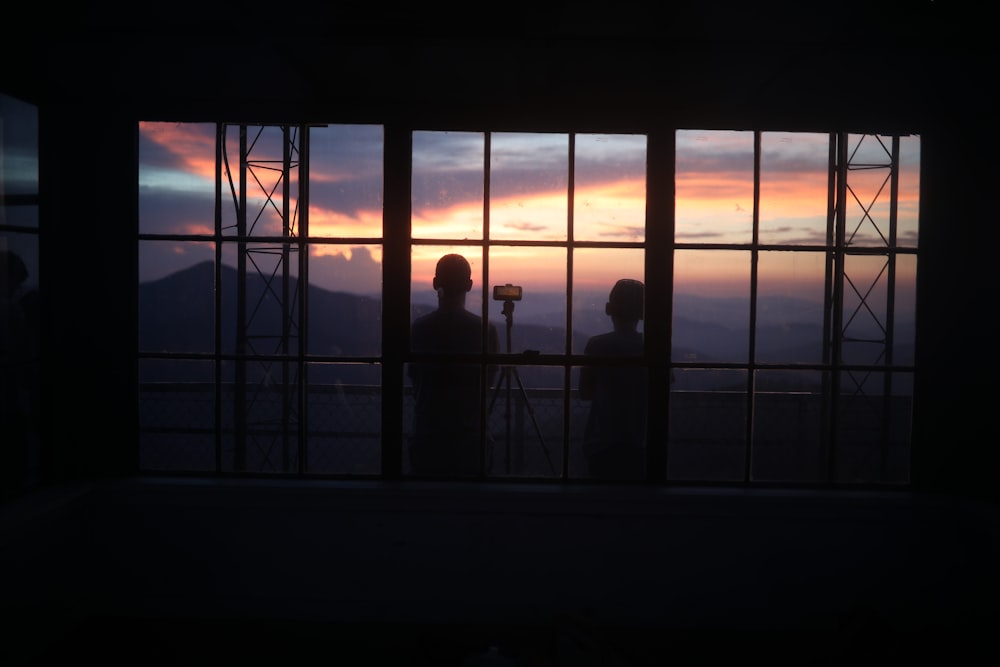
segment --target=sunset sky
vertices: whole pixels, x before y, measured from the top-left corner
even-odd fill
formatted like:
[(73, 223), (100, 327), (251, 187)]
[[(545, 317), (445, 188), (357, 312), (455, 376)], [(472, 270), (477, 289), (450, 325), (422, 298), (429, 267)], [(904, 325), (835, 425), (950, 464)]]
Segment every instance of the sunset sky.
[[(331, 241), (311, 245), (310, 278), (326, 288), (378, 294), (381, 283), (382, 189), (382, 131), (378, 125), (311, 127), (309, 235)], [(446, 250), (467, 251), (476, 271), (483, 261), (478, 247), (419, 245), (425, 239), (482, 240), (484, 225), (484, 134), (470, 132), (416, 132), (413, 137), (412, 217), (414, 293), (429, 291), (434, 262)], [(748, 243), (752, 241), (753, 187), (753, 132), (683, 130), (676, 134), (676, 241), (680, 243)], [(493, 133), (490, 137), (489, 232), (491, 241), (567, 241), (568, 235), (569, 134)], [(209, 124), (144, 123), (140, 127), (140, 232), (154, 234), (212, 234), (215, 180), (215, 125)], [(643, 242), (646, 192), (644, 135), (576, 135), (573, 236), (576, 241)], [(826, 233), (829, 137), (825, 134), (763, 133), (762, 140), (759, 242), (798, 245), (823, 243)], [(685, 249), (675, 253), (675, 291), (715, 296), (747, 293), (750, 268), (750, 252)], [(492, 246), (488, 284), (523, 283), (534, 290), (566, 293), (566, 249)], [(849, 197), (847, 234), (853, 245), (881, 245), (889, 227), (886, 169), (852, 169), (848, 181), (857, 195)], [(762, 289), (821, 299), (824, 253), (762, 252), (759, 268)], [(642, 249), (578, 249), (574, 254), (574, 290), (606, 289), (619, 277), (644, 278)], [(258, 183), (249, 190), (252, 235), (281, 235), (280, 219), (260, 195), (274, 186), (282, 148), (277, 128), (269, 128), (253, 147)], [(140, 281), (152, 280), (213, 256), (210, 242), (145, 241), (140, 246)], [(902, 142), (897, 244), (916, 247), (920, 139), (912, 137)], [(885, 164), (885, 150), (874, 136), (855, 135), (851, 145), (856, 165)], [(223, 190), (223, 227), (236, 225), (232, 193)], [(912, 282), (916, 261), (909, 257), (898, 265), (899, 279)], [(227, 136), (229, 163), (235, 171), (239, 153), (238, 136)], [(858, 275), (879, 270), (856, 261)]]

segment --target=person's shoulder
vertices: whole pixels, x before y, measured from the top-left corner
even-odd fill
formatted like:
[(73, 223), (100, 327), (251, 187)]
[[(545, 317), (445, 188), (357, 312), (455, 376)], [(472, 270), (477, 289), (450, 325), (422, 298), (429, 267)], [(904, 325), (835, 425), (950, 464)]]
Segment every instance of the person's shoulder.
[(610, 331), (605, 333), (594, 335), (588, 341), (585, 347), (585, 354), (619, 356), (635, 354), (641, 354), (643, 342), (642, 334), (632, 335), (614, 331)]

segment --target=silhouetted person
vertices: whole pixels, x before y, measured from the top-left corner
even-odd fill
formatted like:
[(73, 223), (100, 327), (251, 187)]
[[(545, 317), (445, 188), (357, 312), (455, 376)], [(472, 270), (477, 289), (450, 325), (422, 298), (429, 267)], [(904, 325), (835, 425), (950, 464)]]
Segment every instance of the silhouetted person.
[[(579, 389), (581, 398), (591, 402), (584, 436), (583, 449), (588, 461), (588, 470), (591, 477), (613, 480), (640, 479), (644, 477), (647, 412), (647, 378), (645, 367), (602, 365), (581, 367)], [(638, 331), (638, 323), (643, 317), (644, 287), (640, 281), (622, 278), (613, 286), (605, 310), (614, 325), (612, 331), (590, 337), (583, 354), (598, 357), (641, 357), (643, 353), (643, 334)]]
[[(473, 361), (442, 361), (409, 364), (408, 370), (413, 386), (415, 405), (413, 432), (409, 448), (411, 467), (414, 473), (429, 475), (477, 475), (481, 467), (481, 400), (483, 387), (480, 374), (481, 365)], [(436, 310), (416, 319), (411, 326), (411, 348), (414, 352), (435, 353), (478, 354), (483, 352), (483, 322), (481, 317), (465, 309), (466, 294), (472, 289), (471, 269), (467, 260), (459, 254), (447, 254), (438, 260), (433, 285), (438, 294), (438, 306)], [(487, 332), (487, 352), (496, 353), (498, 349), (497, 327), (490, 323)], [(496, 366), (489, 366), (486, 387), (491, 387), (496, 377)]]
[(0, 254), (0, 496), (12, 495), (20, 491), (27, 471), (28, 396), (25, 382), (28, 378), (26, 368), (29, 361), (27, 357), (29, 338), (27, 317), (20, 302), (21, 290), (28, 277), (28, 271), (21, 257), (14, 252), (3, 250)]

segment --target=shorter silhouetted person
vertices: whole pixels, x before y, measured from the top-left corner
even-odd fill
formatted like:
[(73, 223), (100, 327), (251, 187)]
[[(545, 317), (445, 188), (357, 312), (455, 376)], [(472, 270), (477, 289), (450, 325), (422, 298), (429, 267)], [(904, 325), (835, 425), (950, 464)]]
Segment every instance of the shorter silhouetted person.
[[(606, 364), (581, 367), (579, 389), (581, 398), (591, 402), (584, 435), (583, 450), (587, 458), (589, 477), (613, 480), (635, 480), (644, 478), (647, 413), (647, 377), (645, 367)], [(638, 331), (638, 323), (643, 318), (644, 286), (639, 280), (621, 279), (613, 287), (604, 310), (611, 319), (614, 330), (589, 338), (583, 354), (596, 357), (642, 357), (644, 351), (643, 334)]]
[[(452, 361), (444, 359), (412, 363), (407, 367), (415, 398), (413, 430), (409, 445), (411, 469), (414, 473), (435, 476), (476, 475), (480, 473), (483, 447), (482, 408), (483, 385), (480, 372), (483, 366), (473, 360)], [(466, 258), (458, 254), (446, 254), (437, 263), (433, 286), (438, 294), (438, 308), (414, 320), (411, 329), (411, 350), (418, 353), (477, 355), (483, 353), (483, 319), (465, 308), (466, 295), (472, 289), (471, 268)], [(499, 348), (496, 325), (488, 324), (485, 352), (495, 354)], [(492, 386), (496, 373), (496, 366), (488, 366), (485, 388)]]

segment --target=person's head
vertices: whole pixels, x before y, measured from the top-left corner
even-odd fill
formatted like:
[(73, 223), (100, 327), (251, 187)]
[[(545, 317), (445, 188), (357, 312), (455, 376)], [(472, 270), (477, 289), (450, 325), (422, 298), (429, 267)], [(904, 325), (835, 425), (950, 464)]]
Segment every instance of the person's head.
[(637, 322), (643, 318), (644, 306), (644, 286), (642, 282), (632, 279), (622, 279), (617, 281), (611, 290), (606, 307), (606, 314), (618, 320), (625, 322)]
[(446, 254), (440, 258), (437, 264), (433, 284), (434, 289), (446, 297), (462, 296), (472, 289), (471, 268), (465, 257), (459, 254)]

